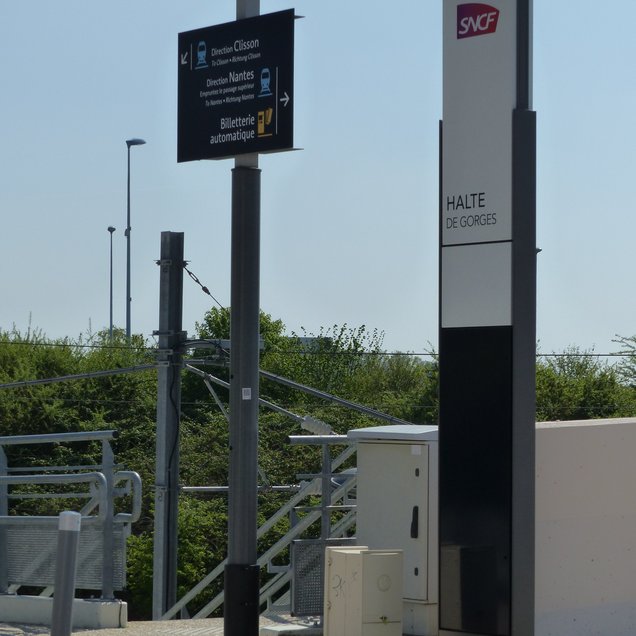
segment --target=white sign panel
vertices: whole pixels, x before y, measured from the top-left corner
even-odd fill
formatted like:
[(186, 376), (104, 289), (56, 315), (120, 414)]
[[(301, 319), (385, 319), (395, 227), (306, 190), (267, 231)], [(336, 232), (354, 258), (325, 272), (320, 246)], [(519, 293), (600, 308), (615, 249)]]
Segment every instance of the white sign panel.
[(490, 0), (487, 4), (444, 0), (444, 30), (443, 61), (444, 65), (442, 179), (442, 246), (512, 240), (512, 112), (516, 105), (516, 3), (509, 0)]
[(511, 241), (492, 244), (479, 244), (460, 246), (450, 246), (443, 249), (441, 265), (443, 271), (441, 301), (441, 328), (500, 326), (510, 325), (512, 320)]

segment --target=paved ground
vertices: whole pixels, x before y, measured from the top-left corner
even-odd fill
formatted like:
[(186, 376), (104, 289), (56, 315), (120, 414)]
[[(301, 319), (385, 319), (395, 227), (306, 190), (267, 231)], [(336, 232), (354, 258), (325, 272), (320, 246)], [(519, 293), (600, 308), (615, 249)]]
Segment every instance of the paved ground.
[[(128, 622), (128, 628), (92, 630), (74, 630), (73, 634), (79, 636), (196, 636), (224, 636), (223, 627), (223, 619), (195, 619), (187, 620), (150, 622), (142, 621)], [(9, 624), (0, 623), (0, 636), (29, 636), (50, 635), (50, 629), (42, 626)], [(282, 615), (282, 616), (261, 617), (261, 627), (280, 625), (312, 626), (313, 622)]]

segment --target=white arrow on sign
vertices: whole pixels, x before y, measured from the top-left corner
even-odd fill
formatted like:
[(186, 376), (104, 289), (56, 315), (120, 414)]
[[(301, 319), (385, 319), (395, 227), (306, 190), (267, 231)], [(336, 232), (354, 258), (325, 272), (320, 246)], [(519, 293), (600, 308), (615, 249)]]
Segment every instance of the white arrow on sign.
[(290, 100), (290, 98), (286, 91), (284, 93), (284, 97), (280, 98), (279, 102), (280, 101), (283, 102), (284, 107), (286, 107), (288, 104)]
[(186, 52), (181, 54), (181, 65), (185, 65), (189, 62), (187, 60), (188, 54), (187, 50)]

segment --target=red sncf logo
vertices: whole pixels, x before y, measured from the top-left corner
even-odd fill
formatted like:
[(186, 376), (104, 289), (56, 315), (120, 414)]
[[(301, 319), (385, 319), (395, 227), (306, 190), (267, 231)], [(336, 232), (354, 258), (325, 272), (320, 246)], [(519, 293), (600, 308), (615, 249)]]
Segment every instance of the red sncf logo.
[(457, 38), (460, 39), (493, 33), (496, 31), (500, 10), (488, 5), (479, 3), (470, 3), (457, 6)]

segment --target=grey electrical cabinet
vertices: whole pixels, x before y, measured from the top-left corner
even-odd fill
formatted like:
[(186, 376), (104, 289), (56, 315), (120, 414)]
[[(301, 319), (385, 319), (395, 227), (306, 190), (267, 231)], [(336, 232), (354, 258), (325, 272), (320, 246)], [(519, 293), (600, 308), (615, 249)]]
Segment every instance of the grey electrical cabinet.
[(373, 549), (398, 549), (403, 551), (403, 628), (405, 633), (415, 636), (429, 636), (438, 633), (438, 430), (436, 426), (398, 425), (349, 430), (348, 437), (357, 442), (357, 542)]

